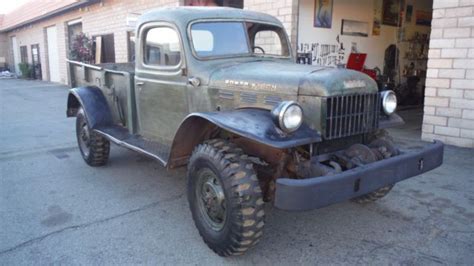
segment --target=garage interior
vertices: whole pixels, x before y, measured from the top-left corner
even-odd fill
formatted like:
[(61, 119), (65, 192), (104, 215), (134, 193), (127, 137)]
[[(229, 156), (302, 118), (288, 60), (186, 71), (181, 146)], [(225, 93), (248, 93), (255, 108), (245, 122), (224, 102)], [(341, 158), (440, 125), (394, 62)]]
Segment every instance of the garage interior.
[(406, 122), (403, 132), (419, 139), (421, 132), (423, 113), (423, 105), (427, 67), (433, 0), (361, 0), (357, 1), (345, 0), (300, 0), (299, 7), (297, 61), (303, 64), (319, 65), (352, 69), (366, 73), (376, 81), (380, 90), (390, 89), (396, 92), (399, 104), (399, 113)]

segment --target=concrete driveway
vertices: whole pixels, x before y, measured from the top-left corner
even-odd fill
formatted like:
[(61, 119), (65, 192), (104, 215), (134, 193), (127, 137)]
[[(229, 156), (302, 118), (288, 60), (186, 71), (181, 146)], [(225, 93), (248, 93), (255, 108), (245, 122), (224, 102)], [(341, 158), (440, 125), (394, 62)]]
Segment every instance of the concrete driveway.
[[(185, 194), (185, 171), (168, 172), (157, 163), (125, 149), (113, 146), (108, 166), (98, 168), (88, 167), (81, 158), (75, 142), (75, 120), (65, 118), (67, 87), (45, 82), (0, 79), (0, 265), (43, 264), (249, 264), (283, 265), (313, 264), (474, 264), (474, 150), (446, 147), (444, 165), (436, 170), (398, 184), (388, 196), (375, 204), (363, 205), (347, 202), (308, 212), (290, 213), (267, 207), (265, 235), (258, 246), (243, 256), (231, 258), (219, 258), (203, 243), (192, 221)], [(405, 145), (416, 141), (420, 126), (393, 130)]]

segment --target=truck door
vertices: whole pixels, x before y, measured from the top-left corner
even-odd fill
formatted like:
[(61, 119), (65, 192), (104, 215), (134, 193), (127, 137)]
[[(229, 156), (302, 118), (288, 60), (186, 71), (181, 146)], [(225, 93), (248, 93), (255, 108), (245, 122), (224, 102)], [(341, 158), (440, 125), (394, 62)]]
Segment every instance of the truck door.
[(159, 142), (163, 144), (171, 144), (174, 136), (181, 122), (188, 113), (186, 90), (187, 78), (183, 73), (184, 61), (184, 54), (182, 48), (182, 43), (177, 28), (170, 24), (166, 23), (149, 23), (140, 28), (136, 61), (135, 85), (136, 99), (138, 118), (138, 132), (142, 137)]

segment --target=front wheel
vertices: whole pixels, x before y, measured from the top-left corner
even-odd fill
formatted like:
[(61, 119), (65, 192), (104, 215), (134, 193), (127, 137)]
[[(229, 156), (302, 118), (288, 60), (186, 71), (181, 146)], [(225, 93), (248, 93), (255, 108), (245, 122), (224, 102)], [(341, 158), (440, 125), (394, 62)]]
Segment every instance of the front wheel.
[(188, 199), (193, 218), (197, 228), (205, 243), (220, 256), (240, 255), (256, 244), (262, 235), (264, 224), (264, 204), (260, 187), (252, 164), (240, 148), (225, 140), (217, 139), (205, 142), (197, 147), (191, 156), (188, 168), (188, 182), (187, 189)]

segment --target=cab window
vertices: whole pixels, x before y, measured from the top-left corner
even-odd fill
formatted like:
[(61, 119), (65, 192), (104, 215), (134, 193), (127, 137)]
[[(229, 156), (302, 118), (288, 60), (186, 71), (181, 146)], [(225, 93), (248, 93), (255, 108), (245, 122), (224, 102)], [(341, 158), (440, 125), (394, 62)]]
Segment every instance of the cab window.
[(254, 55), (265, 56), (288, 57), (290, 54), (289, 45), (287, 41), (286, 34), (283, 29), (277, 26), (257, 23), (247, 22), (246, 24), (248, 31), (249, 38), (251, 43)]
[(266, 54), (271, 55), (284, 56), (284, 54), (282, 54), (282, 46), (279, 35), (274, 31), (268, 30), (264, 30), (266, 31), (260, 31), (255, 34), (254, 53), (259, 54)]
[(144, 60), (145, 64), (155, 66), (178, 66), (181, 61), (181, 55), (179, 35), (178, 35), (177, 31), (172, 28), (168, 27), (158, 27), (150, 29), (146, 32), (145, 41)]

